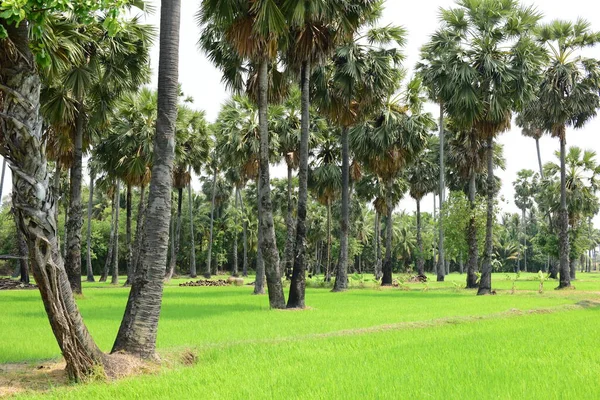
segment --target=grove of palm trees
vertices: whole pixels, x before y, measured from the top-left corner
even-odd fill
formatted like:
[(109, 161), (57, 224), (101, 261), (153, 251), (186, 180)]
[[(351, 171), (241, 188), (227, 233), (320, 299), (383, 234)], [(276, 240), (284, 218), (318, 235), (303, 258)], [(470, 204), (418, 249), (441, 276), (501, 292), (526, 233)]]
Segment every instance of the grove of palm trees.
[(570, 4), (521, 0), (431, 0), (412, 5), (391, 0), (0, 0), (0, 278), (0, 397), (62, 398), (598, 398), (596, 337), (600, 324), (599, 214), (600, 158), (596, 153), (600, 102), (600, 13), (584, 0)]

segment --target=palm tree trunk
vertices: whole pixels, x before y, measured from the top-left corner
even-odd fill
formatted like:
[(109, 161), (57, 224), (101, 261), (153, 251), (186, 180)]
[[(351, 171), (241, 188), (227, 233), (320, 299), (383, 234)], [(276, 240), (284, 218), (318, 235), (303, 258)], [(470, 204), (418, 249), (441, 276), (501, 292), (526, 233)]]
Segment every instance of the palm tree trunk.
[[(29, 257), (28, 256), (29, 252), (27, 244), (25, 237), (23, 233), (19, 228), (19, 223), (17, 214), (14, 205), (11, 209), (15, 223), (16, 229), (16, 237), (19, 260), (19, 268), (20, 282), (22, 283), (29, 284), (30, 282), (28, 261)], [(13, 204), (15, 196), (13, 192)]]
[(116, 214), (115, 199), (114, 193), (111, 200), (111, 227), (109, 239), (109, 243), (106, 256), (105, 263), (101, 277), (98, 282), (106, 282), (112, 261), (114, 248), (115, 238), (115, 233), (117, 229), (115, 225)]
[(142, 184), (140, 190), (140, 195), (138, 207), (138, 212), (136, 224), (136, 230), (134, 242), (133, 267), (133, 273), (135, 276), (135, 272), (139, 266), (141, 258), (140, 256), (142, 249), (144, 230), (146, 207), (146, 199), (145, 195), (146, 191), (146, 185)]
[(542, 163), (540, 147), (539, 141), (539, 137), (534, 140), (536, 141), (536, 145), (538, 161), (540, 172), (540, 176), (543, 180), (544, 176), (543, 167)]
[(7, 163), (6, 158), (3, 158), (1, 174), (0, 179), (0, 206), (2, 203), (2, 195), (4, 187), (5, 176), (6, 168)]
[(325, 272), (325, 281), (328, 282), (330, 281), (331, 259), (331, 246), (332, 242), (331, 235), (331, 202), (328, 198), (327, 205), (327, 254)]
[[(257, 236), (258, 241), (257, 246), (256, 271), (255, 282), (253, 294), (257, 295), (261, 295), (265, 294), (265, 290), (264, 286), (265, 282), (265, 269), (263, 256), (262, 251), (262, 237), (263, 233), (259, 226)], [(258, 215), (258, 220), (260, 221), (262, 210), (261, 204), (259, 200), (257, 205)], [(261, 182), (257, 179), (257, 189), (259, 190)]]
[(93, 201), (94, 187), (95, 175), (93, 171), (90, 174), (89, 197), (87, 215), (88, 219), (87, 228), (87, 245), (86, 264), (86, 268), (87, 282), (93, 282), (95, 281), (93, 272), (93, 268), (91, 260), (91, 228)]
[(127, 183), (126, 194), (126, 247), (127, 251), (126, 258), (127, 278), (126, 279), (125, 286), (129, 286), (133, 277), (133, 262), (132, 239), (132, 194), (131, 185)]
[(245, 209), (242, 195), (240, 190), (238, 193), (243, 219), (243, 233), (242, 231), (243, 239), (242, 237), (243, 243), (243, 263), (242, 276), (247, 278), (248, 274), (248, 249), (247, 230), (248, 226), (246, 217), (245, 213)]
[(77, 112), (73, 152), (73, 163), (70, 170), (70, 190), (66, 242), (66, 254), (65, 265), (73, 293), (82, 294), (81, 279), (81, 230), (83, 222), (82, 215), (81, 189), (82, 185), (83, 155), (82, 149), (83, 143), (83, 134), (85, 117), (83, 104), (81, 100), (77, 102), (76, 111)]
[(571, 281), (576, 279), (577, 265), (577, 258), (570, 258), (569, 263), (570, 273), (570, 277)]
[(421, 209), (420, 205), (421, 201), (420, 199), (416, 199), (416, 211), (417, 233), (417, 246), (418, 250), (417, 263), (417, 271), (419, 277), (425, 277), (424, 268), (423, 243), (422, 239), (421, 224)]
[(175, 125), (179, 92), (178, 83), (179, 37), (181, 0), (161, 0), (161, 9), (159, 66), (158, 81), (158, 117), (156, 123), (156, 133), (154, 141), (154, 160), (149, 195), (148, 209), (140, 267), (135, 274), (123, 320), (112, 351), (125, 351), (146, 358), (154, 357), (158, 322), (162, 299), (164, 271), (167, 255), (169, 221), (175, 141)]
[(301, 131), (299, 161), (299, 171), (298, 175), (299, 183), (296, 225), (295, 232), (296, 236), (293, 267), (287, 308), (305, 308), (306, 250), (306, 224), (308, 193), (308, 162), (310, 127), (310, 79), (311, 65), (309, 61), (305, 61), (302, 66), (301, 75)]
[(437, 271), (437, 282), (443, 282), (445, 278), (445, 267), (444, 269), (445, 262), (444, 239), (443, 215), (442, 211), (445, 199), (445, 169), (444, 150), (445, 144), (444, 133), (444, 111), (443, 104), (440, 102), (440, 131), (439, 135), (440, 147), (440, 166), (439, 189), (439, 243), (438, 241), (439, 263), (440, 266)]
[(375, 253), (376, 257), (375, 270), (375, 278), (378, 280), (383, 277), (382, 259), (381, 244), (381, 214), (378, 212), (376, 212), (375, 229)]
[(569, 252), (568, 213), (566, 195), (566, 167), (565, 163), (566, 151), (566, 141), (564, 133), (560, 137), (560, 161), (561, 175), (559, 221), (559, 256), (560, 260), (559, 269), (559, 278), (560, 280), (559, 289), (566, 288), (571, 286), (570, 277)]
[(286, 306), (281, 279), (279, 263), (279, 255), (275, 235), (271, 197), (269, 165), (269, 143), (268, 120), (267, 112), (268, 106), (268, 65), (267, 61), (263, 59), (259, 64), (258, 78), (259, 84), (259, 121), (260, 135), (259, 178), (260, 182), (259, 191), (259, 200), (261, 207), (259, 225), (259, 229), (263, 232), (262, 236), (261, 249), (265, 267), (265, 272), (268, 290), (269, 302), (271, 308), (282, 309)]
[(392, 199), (392, 180), (388, 180), (386, 187), (387, 218), (386, 223), (386, 250), (384, 262), (383, 267), (383, 271), (382, 286), (388, 286), (392, 285), (393, 278), (392, 275), (392, 259), (391, 255), (392, 239), (393, 210)]
[[(195, 242), (194, 231), (194, 217), (193, 210), (192, 187), (191, 182), (188, 185), (188, 204), (189, 208), (190, 228), (190, 275), (193, 279), (197, 276), (196, 265)], [(191, 177), (191, 166), (189, 171)]]
[(114, 247), (112, 255), (112, 273), (111, 284), (116, 285), (119, 283), (119, 226), (120, 204), (120, 181), (116, 179), (115, 198), (115, 226)]
[(216, 190), (217, 174), (217, 169), (215, 166), (213, 174), (212, 190), (211, 209), (210, 219), (209, 240), (207, 254), (206, 268), (204, 276), (208, 280), (211, 276), (212, 251), (213, 243), (214, 216), (215, 208)]
[(527, 247), (526, 228), (526, 212), (525, 207), (522, 211), (523, 237), (523, 254), (524, 268), (524, 272), (527, 272), (527, 252), (526, 245)]
[[(40, 114), (40, 98), (41, 82), (36, 70), (33, 56), (30, 50), (28, 24), (24, 22), (17, 27), (4, 25), (19, 57), (8, 56), (6, 47), (0, 47), (0, 62), (3, 66), (0, 76), (0, 82), (11, 90), (0, 105), (0, 130), (3, 136), (2, 156), (9, 159), (13, 175), (13, 204), (19, 223), (19, 228), (26, 238), (33, 276), (38, 286), (51, 327), (66, 362), (67, 375), (74, 380), (81, 380), (95, 371), (103, 362), (101, 353), (89, 333), (78, 310), (58, 247), (55, 211), (56, 204), (50, 190), (45, 147), (42, 135), (42, 118)], [(13, 96), (21, 101), (6, 101)]]
[(345, 291), (348, 287), (348, 248), (349, 214), (349, 148), (348, 127), (344, 127), (341, 134), (342, 150), (342, 201), (340, 227), (341, 232), (340, 243), (340, 253), (339, 257), (335, 283), (333, 290), (335, 292)]
[(286, 227), (287, 232), (286, 237), (286, 242), (284, 252), (284, 268), (286, 280), (291, 280), (293, 270), (294, 248), (295, 230), (293, 214), (292, 188), (293, 170), (291, 165), (287, 165), (287, 204)]
[(475, 170), (471, 169), (469, 181), (469, 202), (471, 214), (470, 216), (467, 235), (468, 245), (468, 253), (467, 276), (466, 289), (473, 289), (478, 288), (477, 275), (479, 254), (477, 234), (477, 228), (475, 216), (476, 200), (476, 175)]
[(178, 194), (177, 213), (175, 229), (174, 234), (174, 239), (172, 242), (172, 255), (170, 259), (169, 268), (165, 280), (168, 281), (172, 278), (177, 264), (177, 258), (179, 253), (180, 241), (181, 226), (182, 216), (182, 202), (183, 188), (178, 188)]
[[(437, 255), (437, 250), (435, 234), (434, 232), (433, 245), (434, 243), (433, 250), (433, 270), (437, 277), (438, 264)], [(436, 195), (434, 191), (433, 196), (433, 219), (434, 225), (437, 221), (437, 204)]]
[(482, 269), (479, 286), (478, 295), (484, 295), (491, 294), (491, 280), (492, 264), (491, 266), (493, 247), (493, 233), (494, 211), (494, 202), (495, 180), (493, 171), (494, 167), (493, 160), (493, 138), (489, 137), (487, 140), (487, 175), (487, 183), (488, 187), (487, 200), (486, 236), (485, 241), (484, 259), (483, 260)]
[(234, 226), (235, 226), (234, 230), (233, 247), (233, 259), (232, 276), (238, 276), (238, 220), (239, 222), (237, 211), (238, 213), (239, 207), (238, 209), (239, 203), (239, 188), (236, 186), (234, 195), (235, 199), (235, 206), (236, 212)]

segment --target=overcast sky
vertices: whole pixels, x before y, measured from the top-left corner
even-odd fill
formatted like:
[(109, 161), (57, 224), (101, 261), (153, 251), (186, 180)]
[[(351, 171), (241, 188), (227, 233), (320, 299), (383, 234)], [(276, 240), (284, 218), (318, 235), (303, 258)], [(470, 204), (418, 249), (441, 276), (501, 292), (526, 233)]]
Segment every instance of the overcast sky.
[[(200, 4), (200, 0), (183, 0), (180, 51), (180, 80), (185, 94), (193, 97), (195, 101), (194, 107), (206, 111), (208, 119), (212, 121), (217, 117), (220, 106), (230, 95), (221, 83), (221, 75), (198, 50), (196, 45), (199, 35), (199, 30), (195, 21), (195, 16)], [(401, 25), (408, 30), (408, 41), (405, 51), (407, 57), (405, 64), (410, 74), (419, 57), (419, 49), (439, 25), (438, 14), (440, 7), (447, 8), (455, 3), (451, 0), (422, 0), (411, 2), (396, 0), (387, 0), (382, 23)], [(504, 145), (504, 154), (507, 162), (506, 170), (497, 172), (502, 180), (501, 196), (504, 200), (502, 207), (505, 211), (517, 212), (513, 199), (512, 183), (520, 169), (538, 170), (534, 139), (522, 137), (517, 127), (499, 137), (499, 142)], [(583, 17), (592, 23), (593, 28), (600, 30), (600, 3), (594, 0), (571, 0), (567, 2), (556, 0), (540, 0), (536, 1), (524, 1), (525, 4), (535, 4), (547, 21), (558, 18), (572, 20)], [(600, 123), (598, 117), (583, 129), (576, 131), (569, 131), (567, 138), (568, 145), (596, 150), (600, 142)], [(554, 159), (554, 153), (558, 148), (558, 141), (545, 136), (541, 141), (543, 163)], [(147, 17), (147, 22), (159, 27), (160, 1), (152, 0), (157, 9), (156, 13)], [(152, 50), (153, 85), (156, 85), (156, 76), (158, 56), (158, 42)], [(406, 199), (400, 205), (400, 209), (405, 209), (410, 212), (415, 209), (412, 199)], [(432, 211), (433, 201), (431, 196), (423, 200), (423, 211)], [(272, 167), (272, 177), (284, 177), (286, 173), (284, 168)], [(2, 195), (6, 195), (11, 190), (10, 177)], [(594, 50), (595, 57), (600, 57), (600, 47)], [(437, 117), (437, 108), (432, 106), (430, 110)], [(198, 188), (199, 184), (196, 179), (194, 187)]]

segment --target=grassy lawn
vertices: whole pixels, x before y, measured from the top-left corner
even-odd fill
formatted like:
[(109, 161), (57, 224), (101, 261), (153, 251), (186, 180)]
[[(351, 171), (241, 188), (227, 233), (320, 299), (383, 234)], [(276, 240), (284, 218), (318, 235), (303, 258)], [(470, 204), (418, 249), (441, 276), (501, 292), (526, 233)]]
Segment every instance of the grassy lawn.
[[(158, 341), (159, 351), (165, 355), (187, 348), (198, 355), (198, 362), (192, 367), (165, 368), (157, 374), (130, 378), (109, 384), (99, 383), (58, 388), (43, 394), (29, 393), (25, 396), (56, 398), (294, 398), (600, 398), (600, 388), (596, 383), (600, 361), (597, 334), (600, 330), (600, 307), (581, 307), (583, 300), (600, 300), (600, 274), (580, 274), (575, 291), (554, 291), (557, 282), (547, 280), (544, 294), (537, 293), (539, 283), (533, 274), (522, 274), (515, 285), (516, 292), (511, 294), (513, 283), (505, 274), (495, 274), (493, 284), (499, 295), (476, 297), (475, 292), (458, 289), (464, 285), (464, 276), (450, 275), (446, 283), (408, 284), (403, 288), (378, 289), (367, 281), (364, 288), (334, 295), (326, 289), (308, 288), (306, 311), (270, 311), (266, 297), (251, 295), (252, 287), (178, 287), (175, 279), (165, 289)], [(36, 291), (0, 291), (2, 331), (0, 342), (0, 363), (33, 362), (60, 356)], [(90, 331), (103, 350), (109, 351), (125, 306), (128, 289), (102, 284), (85, 284), (83, 297), (78, 302)]]

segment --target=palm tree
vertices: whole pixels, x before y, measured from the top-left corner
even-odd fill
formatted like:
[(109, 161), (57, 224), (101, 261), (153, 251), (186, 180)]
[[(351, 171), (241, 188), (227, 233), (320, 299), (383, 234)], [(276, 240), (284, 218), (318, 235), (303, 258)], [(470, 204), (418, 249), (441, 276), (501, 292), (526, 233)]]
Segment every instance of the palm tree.
[(546, 47), (550, 56), (549, 63), (544, 72), (538, 93), (539, 101), (530, 103), (526, 110), (533, 112), (537, 110), (540, 114), (544, 130), (560, 140), (561, 182), (560, 188), (561, 196), (559, 214), (559, 228), (560, 288), (570, 287), (569, 246), (569, 216), (567, 200), (566, 159), (566, 133), (568, 127), (581, 128), (595, 116), (600, 105), (600, 65), (597, 60), (583, 57), (579, 50), (596, 45), (600, 40), (600, 34), (591, 31), (589, 22), (580, 19), (574, 23), (558, 20), (541, 26), (538, 30), (539, 39)]
[(542, 59), (542, 52), (529, 34), (541, 17), (532, 7), (524, 8), (515, 0), (483, 0), (478, 2), (460, 1), (458, 7), (441, 10), (442, 29), (433, 36), (434, 48), (447, 49), (444, 54), (450, 52), (448, 66), (451, 72), (452, 92), (441, 91), (448, 113), (457, 123), (466, 128), (473, 128), (477, 136), (487, 143), (488, 182), (488, 211), (486, 229), (486, 242), (478, 295), (491, 294), (491, 268), (493, 245), (493, 232), (495, 187), (493, 146), (495, 137), (510, 127), (512, 112), (535, 95), (533, 89)]
[[(534, 139), (536, 143), (536, 148), (539, 167), (539, 172), (542, 179), (544, 178), (543, 171), (543, 165), (541, 157), (540, 146), (539, 141), (544, 133), (543, 122), (539, 120), (542, 114), (539, 110), (533, 113), (533, 110), (529, 110), (518, 114), (516, 120), (517, 125), (522, 128), (521, 132), (523, 136), (529, 137)], [(528, 106), (532, 106), (535, 104), (531, 104)]]
[(513, 184), (515, 191), (515, 205), (522, 211), (522, 218), (521, 223), (522, 227), (523, 247), (523, 267), (525, 272), (527, 272), (527, 246), (526, 215), (527, 211), (533, 207), (533, 199), (537, 185), (537, 174), (530, 170), (520, 170), (517, 175), (517, 180)]
[(175, 142), (175, 124), (177, 113), (178, 93), (179, 34), (181, 5), (180, 0), (161, 0), (160, 48), (158, 82), (158, 102), (156, 128), (156, 134), (154, 142), (154, 160), (148, 200), (148, 212), (146, 218), (146, 230), (139, 268), (136, 270), (124, 316), (112, 351), (125, 351), (145, 358), (154, 357), (158, 322), (162, 297), (163, 279), (167, 256), (169, 222)]
[(426, 280), (424, 268), (424, 254), (421, 230), (421, 201), (424, 196), (435, 191), (438, 183), (437, 177), (438, 175), (438, 168), (433, 159), (434, 154), (431, 147), (432, 137), (429, 137), (428, 144), (418, 157), (411, 163), (406, 173), (406, 179), (409, 185), (409, 191), (410, 195), (416, 202), (416, 212), (417, 234), (416, 238), (418, 251), (417, 258), (417, 272), (419, 277)]

